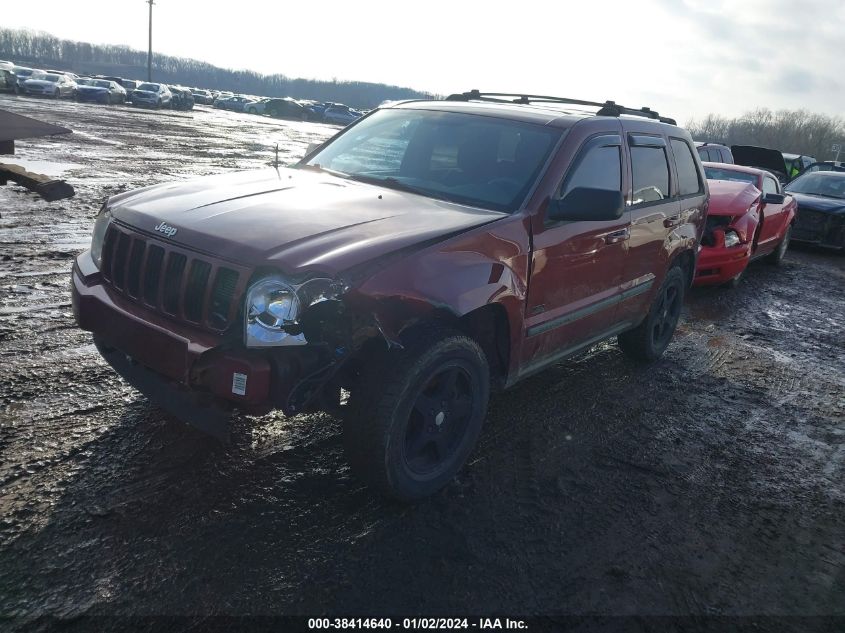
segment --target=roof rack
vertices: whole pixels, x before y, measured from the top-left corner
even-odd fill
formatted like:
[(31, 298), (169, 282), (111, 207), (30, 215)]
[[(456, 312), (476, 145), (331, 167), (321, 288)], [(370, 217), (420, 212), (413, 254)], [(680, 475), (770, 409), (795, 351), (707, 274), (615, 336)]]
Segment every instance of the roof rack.
[(663, 123), (677, 125), (676, 120), (668, 117), (663, 117), (657, 112), (647, 107), (636, 109), (623, 106), (609, 100), (603, 103), (559, 97), (510, 93), (481, 92), (474, 89), (468, 92), (452, 94), (446, 97), (446, 101), (483, 101), (499, 103), (527, 104), (536, 103), (553, 103), (599, 107), (597, 115), (618, 117), (623, 114), (644, 117), (658, 120)]

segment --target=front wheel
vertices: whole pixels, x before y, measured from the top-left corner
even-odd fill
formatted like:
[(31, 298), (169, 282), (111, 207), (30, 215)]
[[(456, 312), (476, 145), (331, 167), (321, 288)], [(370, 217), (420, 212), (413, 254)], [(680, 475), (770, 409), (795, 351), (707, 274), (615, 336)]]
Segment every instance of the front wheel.
[(791, 237), (792, 229), (791, 223), (787, 228), (781, 241), (773, 252), (766, 256), (767, 263), (777, 266), (781, 265), (785, 257)]
[(675, 265), (668, 272), (666, 278), (656, 294), (648, 314), (638, 327), (618, 335), (618, 343), (623, 352), (633, 359), (644, 362), (652, 362), (661, 356), (670, 342), (679, 321), (686, 287), (686, 279), (683, 269)]
[(413, 501), (432, 494), (447, 484), (463, 465), (476, 443), (486, 413), (489, 396), (489, 367), (484, 353), (475, 341), (457, 331), (441, 327), (431, 327), (418, 331), (401, 351), (386, 353), (380, 361), (370, 362), (357, 388), (353, 388), (343, 430), (345, 451), (354, 473), (364, 481), (386, 495), (405, 502)]

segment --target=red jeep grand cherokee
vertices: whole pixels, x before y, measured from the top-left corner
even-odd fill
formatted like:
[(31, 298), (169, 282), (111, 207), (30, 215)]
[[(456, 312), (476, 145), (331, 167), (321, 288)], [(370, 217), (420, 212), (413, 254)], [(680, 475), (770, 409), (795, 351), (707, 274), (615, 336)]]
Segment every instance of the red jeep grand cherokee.
[[(472, 92), (437, 101), (407, 102), (376, 110), (314, 150), (295, 166), (151, 187), (109, 198), (96, 220), (91, 248), (78, 257), (73, 270), (73, 306), (80, 327), (92, 331), (101, 354), (126, 380), (174, 415), (210, 431), (224, 432), (231, 408), (258, 413), (277, 408), (288, 414), (317, 409), (343, 411), (345, 449), (356, 473), (381, 491), (402, 500), (420, 499), (445, 485), (465, 461), (479, 436), (491, 388), (503, 388), (612, 336), (634, 358), (650, 362), (663, 354), (678, 322), (685, 290), (692, 281), (708, 203), (707, 185), (689, 134), (655, 112), (569, 99)], [(599, 107), (596, 113), (571, 108)], [(340, 407), (342, 389), (350, 395)]]

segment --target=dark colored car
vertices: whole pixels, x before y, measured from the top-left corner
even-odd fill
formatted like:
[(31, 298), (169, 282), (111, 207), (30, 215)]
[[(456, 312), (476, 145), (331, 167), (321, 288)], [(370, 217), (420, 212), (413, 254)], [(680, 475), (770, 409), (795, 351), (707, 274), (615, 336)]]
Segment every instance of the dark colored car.
[(193, 109), (195, 102), (194, 97), (190, 89), (179, 86), (170, 86), (170, 90), (172, 94), (171, 107), (175, 110), (188, 111)]
[(820, 171), (800, 176), (786, 186), (786, 190), (798, 201), (798, 215), (792, 236), (793, 240), (845, 251), (845, 173), (838, 171)]
[(72, 304), (79, 326), (92, 332), (100, 353), (127, 380), (171, 412), (207, 430), (225, 430), (230, 406), (257, 414), (275, 408), (289, 414), (310, 410), (338, 411), (344, 419), (344, 446), (355, 473), (384, 493), (403, 500), (418, 499), (444, 486), (465, 462), (481, 431), (491, 388), (504, 388), (613, 336), (632, 358), (651, 362), (665, 352), (679, 319), (684, 295), (692, 280), (708, 203), (707, 184), (690, 136), (670, 119), (607, 102), (595, 112), (572, 112), (588, 103), (563, 99), (535, 104), (530, 96), (472, 92), (437, 101), (414, 101), (374, 111), (311, 152), (292, 168), (268, 169), (151, 187), (110, 197), (96, 219), (91, 248), (76, 259), (72, 275)]
[(731, 151), (729, 147), (720, 144), (707, 142), (696, 142), (696, 149), (702, 162), (708, 162), (730, 164), (735, 162)]
[(264, 113), (275, 118), (289, 119), (294, 120), (308, 120), (308, 114), (306, 110), (302, 105), (291, 99), (281, 99), (273, 98), (268, 101), (264, 108)]
[(6, 69), (0, 69), (0, 92), (18, 94), (20, 90), (18, 78), (12, 70)]
[(80, 101), (90, 101), (105, 104), (125, 103), (127, 95), (125, 89), (119, 84), (113, 80), (99, 79), (92, 79), (89, 83), (77, 86), (77, 99)]
[(725, 285), (736, 288), (749, 262), (763, 258), (773, 265), (780, 265), (788, 248), (797, 206), (793, 196), (785, 195), (778, 180), (768, 171), (741, 166), (716, 163), (703, 163), (711, 194), (706, 226), (696, 272), (695, 285)]
[(341, 104), (335, 104), (325, 108), (322, 114), (322, 119), (325, 123), (341, 125), (348, 125), (355, 121), (363, 116), (361, 112), (353, 109), (348, 106)]
[(782, 153), (777, 150), (755, 146), (733, 145), (731, 149), (736, 164), (765, 170), (775, 175), (782, 184), (786, 184), (790, 179), (788, 175), (788, 170)]

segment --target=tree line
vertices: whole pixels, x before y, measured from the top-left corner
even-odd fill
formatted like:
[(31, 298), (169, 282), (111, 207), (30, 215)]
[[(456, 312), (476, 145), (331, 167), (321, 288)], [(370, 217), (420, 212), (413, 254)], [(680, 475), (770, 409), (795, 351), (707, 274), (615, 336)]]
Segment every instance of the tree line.
[[(340, 102), (354, 107), (372, 108), (386, 100), (430, 98), (434, 95), (409, 88), (369, 82), (349, 81), (326, 81), (288, 77), (282, 74), (264, 75), (253, 71), (224, 69), (195, 59), (153, 54), (153, 79), (163, 83), (265, 96)], [(23, 29), (0, 28), (0, 57), (25, 66), (66, 70), (81, 74), (112, 75), (130, 79), (147, 79), (147, 53), (121, 45), (100, 45), (57, 38), (51, 34)]]
[[(814, 113), (804, 110), (785, 110), (773, 111), (761, 108), (734, 118), (729, 118), (711, 113), (699, 121), (690, 121), (687, 125), (688, 130), (695, 140), (721, 143), (727, 145), (755, 145), (779, 150), (785, 152), (812, 156), (819, 160), (828, 160), (836, 157), (831, 148), (834, 143), (845, 143), (845, 119)], [(845, 151), (839, 156), (845, 159)]]

